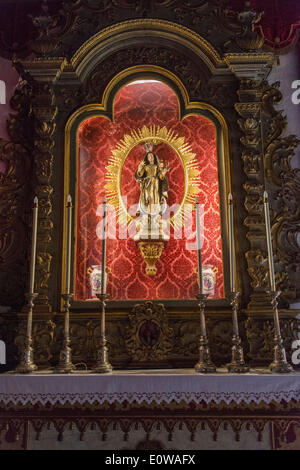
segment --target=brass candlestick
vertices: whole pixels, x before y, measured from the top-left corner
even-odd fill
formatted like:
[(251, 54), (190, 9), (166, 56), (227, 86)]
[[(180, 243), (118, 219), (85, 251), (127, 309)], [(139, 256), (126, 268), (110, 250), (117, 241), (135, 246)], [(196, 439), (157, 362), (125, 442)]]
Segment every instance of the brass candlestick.
[(195, 371), (198, 373), (212, 373), (216, 372), (216, 367), (212, 362), (210, 358), (210, 354), (207, 335), (206, 329), (205, 310), (206, 302), (209, 294), (204, 294), (200, 293), (195, 297), (199, 300), (200, 318), (200, 329), (199, 362), (195, 366)]
[(64, 337), (62, 345), (62, 348), (60, 352), (60, 358), (58, 366), (55, 368), (54, 373), (59, 373), (63, 374), (66, 373), (70, 373), (75, 370), (75, 366), (73, 365), (71, 357), (70, 338), (70, 311), (71, 299), (73, 298), (73, 294), (67, 293), (62, 295), (64, 302), (65, 311), (64, 332)]
[(21, 374), (31, 373), (37, 370), (37, 366), (34, 363), (33, 358), (32, 335), (32, 319), (33, 315), (34, 299), (39, 295), (36, 293), (27, 293), (26, 298), (28, 301), (28, 308), (27, 327), (25, 343), (24, 348), (22, 352), (21, 359), (20, 363), (15, 370), (16, 373), (23, 373)]
[(271, 298), (271, 302), (273, 309), (274, 323), (275, 327), (274, 342), (274, 360), (269, 367), (272, 373), (289, 373), (293, 371), (292, 367), (287, 361), (286, 356), (286, 352), (283, 343), (281, 335), (279, 318), (278, 309), (278, 304), (277, 299), (280, 294), (280, 291), (271, 290), (268, 294), (270, 294)]
[(109, 294), (103, 294), (97, 294), (97, 296), (100, 301), (101, 312), (100, 333), (100, 346), (97, 352), (97, 362), (93, 372), (103, 374), (112, 372), (112, 367), (108, 360), (108, 354), (107, 341), (105, 335), (105, 314), (106, 300), (109, 296)]
[(238, 318), (237, 316), (238, 298), (241, 293), (232, 291), (230, 295), (230, 301), (232, 308), (233, 333), (232, 340), (232, 358), (231, 362), (227, 366), (228, 372), (233, 373), (245, 373), (249, 372), (249, 367), (245, 364), (244, 359), (243, 349), (241, 344), (241, 340), (239, 335)]

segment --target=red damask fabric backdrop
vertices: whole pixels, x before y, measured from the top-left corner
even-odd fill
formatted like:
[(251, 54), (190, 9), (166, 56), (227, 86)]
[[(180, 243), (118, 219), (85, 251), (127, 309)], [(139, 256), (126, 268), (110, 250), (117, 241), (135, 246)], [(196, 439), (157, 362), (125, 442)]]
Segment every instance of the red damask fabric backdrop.
[[(193, 151), (196, 155), (200, 172), (199, 200), (204, 206), (204, 230), (203, 265), (210, 265), (217, 270), (216, 284), (214, 298), (224, 298), (221, 233), (216, 145), (216, 132), (213, 123), (204, 117), (195, 115), (186, 117), (183, 121), (179, 121), (179, 105), (175, 92), (162, 82), (146, 81), (127, 85), (118, 92), (114, 104), (114, 122), (102, 117), (90, 118), (81, 124), (78, 135), (79, 143), (77, 230), (77, 239), (76, 300), (91, 299), (91, 290), (88, 273), (88, 269), (95, 265), (101, 265), (101, 205), (105, 194), (106, 168), (113, 150), (125, 134), (130, 134), (132, 130), (152, 125), (163, 126), (173, 130), (191, 144)], [(109, 214), (110, 237), (107, 241), (107, 264), (111, 271), (107, 288), (111, 300), (148, 299), (193, 299), (198, 290), (196, 269), (197, 265), (197, 251), (187, 249), (187, 238), (175, 239), (173, 233), (157, 265), (158, 271), (156, 276), (151, 278), (145, 274), (145, 263), (133, 238), (119, 239), (119, 229), (114, 240), (113, 215)], [(169, 163), (171, 169), (168, 175), (170, 188), (168, 201), (169, 205), (182, 201), (184, 189), (184, 169), (175, 151), (165, 144), (155, 146), (155, 153), (164, 161)], [(134, 178), (134, 173), (145, 153), (143, 145), (138, 145), (128, 155), (123, 168), (121, 183), (122, 195), (128, 197), (128, 206), (138, 202), (140, 190), (139, 185)]]

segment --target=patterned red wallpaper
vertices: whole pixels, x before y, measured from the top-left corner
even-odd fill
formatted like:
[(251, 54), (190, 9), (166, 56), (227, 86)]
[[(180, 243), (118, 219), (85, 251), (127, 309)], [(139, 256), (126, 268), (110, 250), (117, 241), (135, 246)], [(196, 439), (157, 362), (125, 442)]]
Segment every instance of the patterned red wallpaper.
[[(179, 121), (179, 108), (176, 94), (166, 85), (160, 82), (147, 81), (134, 83), (123, 87), (116, 97), (114, 105), (114, 123), (103, 117), (91, 118), (82, 123), (79, 132), (79, 153), (77, 258), (76, 287), (76, 299), (91, 299), (91, 290), (87, 271), (89, 267), (101, 264), (101, 239), (97, 236), (101, 231), (101, 216), (97, 210), (102, 203), (105, 192), (105, 169), (112, 151), (125, 134), (146, 125), (164, 126), (175, 131), (190, 143), (197, 158), (200, 171), (200, 186), (199, 200), (204, 206), (205, 242), (203, 248), (203, 264), (212, 266), (218, 270), (216, 282), (215, 297), (219, 298), (224, 296), (220, 221), (215, 127), (208, 119), (195, 115), (186, 117), (183, 121)], [(186, 239), (176, 240), (171, 231), (171, 238), (157, 264), (158, 271), (156, 276), (152, 278), (145, 274), (145, 263), (133, 239), (107, 239), (107, 264), (111, 270), (108, 286), (111, 300), (124, 299), (192, 299), (197, 292), (197, 277), (195, 270), (197, 263), (197, 252), (186, 248)], [(155, 151), (162, 160), (168, 161), (171, 169), (168, 175), (170, 189), (168, 203), (172, 204), (181, 201), (184, 189), (184, 171), (176, 152), (164, 143), (155, 147)], [(139, 145), (132, 150), (124, 164), (121, 183), (122, 194), (127, 196), (129, 205), (138, 202), (140, 188), (134, 177), (134, 173), (144, 154), (143, 145)], [(110, 228), (111, 238), (115, 229)], [(109, 215), (109, 226), (113, 218)]]

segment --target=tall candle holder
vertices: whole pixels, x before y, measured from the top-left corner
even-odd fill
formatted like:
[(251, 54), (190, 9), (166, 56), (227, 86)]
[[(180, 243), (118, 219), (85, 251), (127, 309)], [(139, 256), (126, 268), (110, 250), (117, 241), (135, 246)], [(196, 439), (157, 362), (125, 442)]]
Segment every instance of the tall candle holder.
[(37, 238), (38, 207), (38, 198), (34, 197), (33, 214), (32, 232), (31, 249), (30, 270), (29, 279), (29, 292), (25, 296), (27, 300), (28, 304), (27, 303), (28, 310), (26, 336), (25, 341), (24, 348), (21, 354), (21, 358), (20, 363), (16, 368), (15, 372), (20, 373), (31, 373), (38, 369), (34, 363), (33, 358), (32, 335), (32, 323), (33, 315), (34, 299), (39, 295), (36, 293), (34, 293), (35, 277), (36, 252)]
[(61, 295), (64, 301), (65, 316), (64, 317), (64, 336), (62, 346), (60, 353), (60, 357), (58, 366), (54, 370), (55, 373), (70, 373), (75, 370), (75, 366), (72, 363), (71, 357), (70, 338), (70, 310), (71, 300), (74, 294), (70, 293), (71, 279), (71, 260), (72, 238), (72, 210), (73, 208), (71, 195), (68, 195), (66, 209), (67, 207), (67, 248), (66, 271), (66, 293)]
[(100, 326), (100, 343), (99, 348), (97, 352), (97, 360), (96, 365), (93, 370), (93, 372), (103, 374), (112, 372), (112, 367), (108, 360), (108, 354), (107, 341), (105, 335), (105, 315), (106, 301), (110, 295), (106, 293), (106, 278), (105, 274), (106, 270), (106, 240), (107, 210), (106, 197), (104, 197), (103, 202), (103, 216), (102, 239), (102, 255), (101, 278), (101, 293), (97, 293), (96, 295), (100, 302), (101, 317)]
[(228, 194), (228, 214), (229, 228), (228, 233), (229, 245), (230, 289), (230, 303), (232, 307), (232, 321), (233, 325), (232, 348), (232, 360), (227, 366), (228, 372), (235, 373), (245, 373), (249, 371), (249, 367), (245, 364), (244, 360), (243, 349), (241, 345), (241, 340), (239, 334), (238, 320), (237, 313), (239, 292), (235, 288), (236, 281), (235, 278), (235, 260), (234, 237), (234, 226), (233, 203), (233, 198), (231, 193)]
[(216, 372), (216, 367), (212, 362), (210, 357), (210, 353), (207, 334), (206, 327), (205, 310), (208, 294), (199, 293), (196, 297), (199, 301), (200, 317), (200, 329), (199, 352), (199, 360), (195, 367), (195, 371), (198, 373), (212, 373)]
[(272, 373), (289, 373), (293, 371), (293, 367), (287, 362), (285, 349), (283, 345), (283, 341), (281, 335), (278, 310), (278, 304), (277, 299), (280, 294), (280, 291), (276, 291), (270, 290), (272, 291), (267, 292), (271, 298), (271, 302), (273, 310), (273, 315), (275, 328), (274, 337), (274, 361), (270, 364), (269, 368)]
[(27, 326), (25, 343), (23, 351), (22, 350), (21, 360), (19, 364), (15, 370), (16, 373), (26, 374), (27, 373), (31, 373), (37, 370), (37, 366), (34, 363), (33, 357), (32, 336), (32, 318), (33, 314), (34, 300), (39, 295), (36, 293), (28, 293), (25, 295), (28, 302), (28, 307)]
[(239, 292), (232, 291), (230, 295), (230, 301), (232, 308), (233, 335), (232, 338), (232, 357), (231, 361), (227, 366), (228, 372), (233, 373), (245, 373), (249, 372), (249, 367), (245, 364), (243, 350), (241, 343), (241, 339), (239, 335), (239, 330), (237, 313)]
[(199, 200), (197, 197), (196, 202), (196, 230), (197, 246), (198, 268), (198, 278), (200, 293), (195, 297), (199, 300), (200, 318), (200, 328), (199, 351), (199, 360), (195, 367), (195, 371), (199, 373), (213, 373), (217, 370), (210, 358), (210, 354), (207, 335), (206, 327), (205, 310), (208, 294), (203, 294), (203, 283), (202, 260), (201, 245), (200, 222)]
[(68, 293), (62, 295), (64, 302), (65, 313), (64, 328), (64, 336), (62, 346), (60, 353), (59, 365), (55, 368), (54, 372), (63, 374), (66, 373), (70, 373), (74, 371), (75, 367), (72, 362), (71, 356), (70, 339), (70, 311), (71, 299), (73, 298), (73, 294)]
[(286, 361), (286, 354), (281, 335), (277, 299), (281, 292), (276, 290), (275, 273), (273, 255), (271, 232), (270, 216), (269, 209), (268, 194), (265, 190), (263, 199), (264, 203), (264, 208), (266, 231), (268, 254), (269, 273), (270, 285), (270, 291), (266, 293), (270, 294), (274, 321), (274, 360), (269, 367), (272, 373), (288, 373), (293, 371), (292, 366)]
[(98, 373), (102, 374), (111, 373), (113, 369), (111, 365), (108, 360), (108, 354), (107, 341), (105, 335), (105, 315), (106, 301), (110, 295), (105, 293), (96, 294), (100, 302), (101, 317), (100, 326), (100, 341), (99, 348), (97, 352), (97, 360), (96, 365), (93, 370), (94, 373)]

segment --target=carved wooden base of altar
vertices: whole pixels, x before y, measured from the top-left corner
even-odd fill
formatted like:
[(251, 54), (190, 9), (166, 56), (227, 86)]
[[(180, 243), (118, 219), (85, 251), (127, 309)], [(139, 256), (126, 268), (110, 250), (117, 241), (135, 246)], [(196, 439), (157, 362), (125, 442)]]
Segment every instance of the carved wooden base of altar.
[[(108, 356), (113, 368), (133, 368), (137, 369), (194, 367), (199, 358), (199, 342), (200, 330), (198, 306), (194, 303), (181, 309), (171, 306), (166, 307), (161, 303), (148, 302), (125, 308), (108, 304), (106, 319), (106, 333), (108, 344)], [(274, 346), (273, 342), (274, 324), (271, 310), (260, 315), (243, 311), (239, 312), (239, 326), (245, 361), (248, 366), (269, 366), (273, 359)], [(96, 352), (99, 346), (100, 336), (98, 304), (93, 311), (70, 312), (70, 332), (73, 364), (79, 369), (92, 368), (96, 361)], [(33, 343), (35, 362), (40, 370), (47, 369), (58, 364), (60, 351), (64, 332), (64, 313), (48, 316), (35, 314), (33, 325)], [(218, 308), (208, 306), (206, 311), (207, 327), (212, 362), (219, 367), (230, 363), (232, 358), (232, 315), (231, 308)], [(0, 325), (1, 338), (6, 338), (7, 354), (7, 365), (0, 365), (0, 371), (13, 370), (19, 361), (25, 340), (26, 314), (11, 314), (2, 314), (3, 321)], [(280, 310), (280, 314), (283, 342), (287, 352), (287, 359), (291, 361), (292, 343), (297, 337), (300, 321), (294, 318), (298, 311)]]

